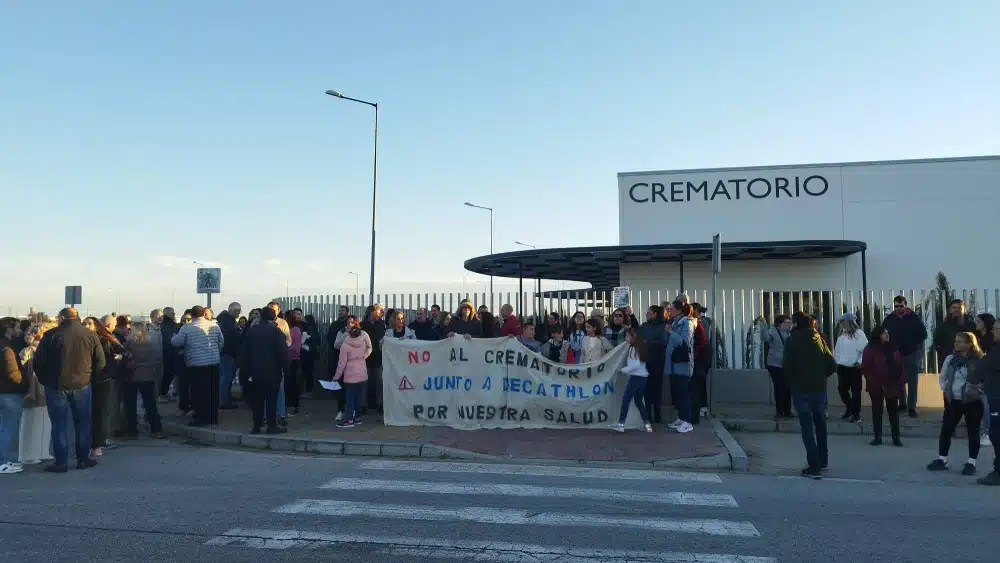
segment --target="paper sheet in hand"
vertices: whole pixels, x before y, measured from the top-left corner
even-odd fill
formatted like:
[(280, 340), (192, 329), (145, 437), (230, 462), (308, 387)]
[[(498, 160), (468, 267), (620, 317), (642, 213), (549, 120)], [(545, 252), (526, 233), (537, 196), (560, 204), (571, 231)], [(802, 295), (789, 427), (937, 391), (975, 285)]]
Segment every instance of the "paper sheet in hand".
[(320, 380), (319, 383), (322, 388), (331, 391), (338, 391), (342, 389), (341, 385), (335, 381), (326, 381)]

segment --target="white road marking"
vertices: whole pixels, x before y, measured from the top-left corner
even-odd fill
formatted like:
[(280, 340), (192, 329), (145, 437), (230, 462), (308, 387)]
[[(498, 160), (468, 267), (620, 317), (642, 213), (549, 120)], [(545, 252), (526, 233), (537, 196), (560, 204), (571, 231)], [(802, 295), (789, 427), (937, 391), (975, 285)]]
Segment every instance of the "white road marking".
[(469, 463), (374, 460), (363, 462), (358, 466), (362, 469), (420, 472), (441, 472), (483, 474), (520, 475), (571, 478), (587, 478), (633, 480), (665, 480), (712, 483), (722, 483), (719, 474), (632, 469), (632, 470), (585, 467)]
[(649, 493), (589, 488), (551, 487), (511, 484), (470, 484), (400, 481), (348, 478), (337, 478), (320, 487), (326, 489), (349, 491), (386, 491), (428, 494), (532, 497), (575, 498), (634, 503), (642, 502), (662, 504), (715, 507), (739, 507), (733, 495), (678, 492)]
[(614, 527), (637, 528), (669, 532), (704, 534), (718, 536), (760, 537), (760, 533), (751, 522), (713, 519), (671, 519), (585, 514), (576, 514), (482, 507), (441, 508), (345, 501), (302, 499), (278, 508), (274, 512), (289, 514), (308, 514), (340, 517), (359, 516), (363, 517), (434, 521), (462, 521), (489, 524), (586, 527)]
[(242, 547), (255, 549), (288, 550), (295, 549), (312, 550), (333, 548), (341, 544), (366, 544), (375, 546), (380, 553), (405, 557), (409, 560), (423, 560), (435, 557), (482, 563), (519, 563), (527, 559), (541, 563), (589, 563), (595, 561), (606, 563), (777, 563), (777, 558), (722, 554), (675, 552), (660, 552), (558, 547), (504, 542), (455, 540), (431, 538), (398, 537), (256, 529), (235, 529), (209, 540), (205, 545)]

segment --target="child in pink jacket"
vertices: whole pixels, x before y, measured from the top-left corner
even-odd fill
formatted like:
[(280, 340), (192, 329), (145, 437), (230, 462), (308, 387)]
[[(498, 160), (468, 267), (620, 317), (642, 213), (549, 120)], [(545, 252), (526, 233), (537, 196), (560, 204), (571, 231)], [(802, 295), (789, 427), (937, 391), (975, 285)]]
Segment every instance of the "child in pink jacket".
[(360, 402), (363, 388), (368, 378), (366, 359), (372, 352), (372, 347), (368, 335), (358, 327), (352, 327), (348, 333), (340, 349), (340, 354), (334, 380), (338, 381), (342, 379), (345, 396), (346, 410), (343, 420), (337, 424), (338, 427), (347, 428), (361, 424), (360, 411)]

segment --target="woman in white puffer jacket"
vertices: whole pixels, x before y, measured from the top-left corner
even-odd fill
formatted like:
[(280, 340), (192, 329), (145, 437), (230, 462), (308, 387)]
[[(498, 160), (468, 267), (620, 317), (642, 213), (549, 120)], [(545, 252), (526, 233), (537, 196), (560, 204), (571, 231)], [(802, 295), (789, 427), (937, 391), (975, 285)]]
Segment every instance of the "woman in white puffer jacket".
[(856, 423), (861, 421), (860, 413), (861, 405), (862, 381), (863, 377), (861, 368), (863, 352), (868, 343), (867, 337), (857, 324), (856, 317), (851, 313), (846, 313), (839, 320), (839, 333), (834, 350), (834, 357), (837, 364), (838, 378), (838, 390), (845, 407), (845, 412), (841, 418)]

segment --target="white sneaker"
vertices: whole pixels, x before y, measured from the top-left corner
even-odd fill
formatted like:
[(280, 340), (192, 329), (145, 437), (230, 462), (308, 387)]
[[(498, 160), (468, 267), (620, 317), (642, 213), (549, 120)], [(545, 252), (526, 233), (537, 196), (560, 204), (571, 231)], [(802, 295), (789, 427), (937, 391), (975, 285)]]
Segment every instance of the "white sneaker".
[(650, 423), (645, 423), (644, 426), (644, 431), (648, 433), (652, 433), (653, 431), (653, 429)]
[(992, 443), (988, 435), (983, 435), (980, 442), (980, 446), (983, 447), (992, 447)]
[(690, 432), (694, 429), (693, 425), (687, 422), (682, 422), (675, 430), (679, 433), (685, 433)]
[(668, 427), (672, 429), (676, 429), (682, 425), (683, 421), (678, 418), (674, 421), (669, 424)]
[(624, 433), (625, 431), (625, 425), (622, 423), (618, 423), (613, 426), (613, 430), (620, 433)]
[(19, 473), (23, 471), (23, 467), (20, 463), (12, 462), (6, 462), (0, 466), (0, 474), (12, 474)]
[(335, 422), (339, 422), (343, 420), (343, 412), (338, 412), (335, 418)]

